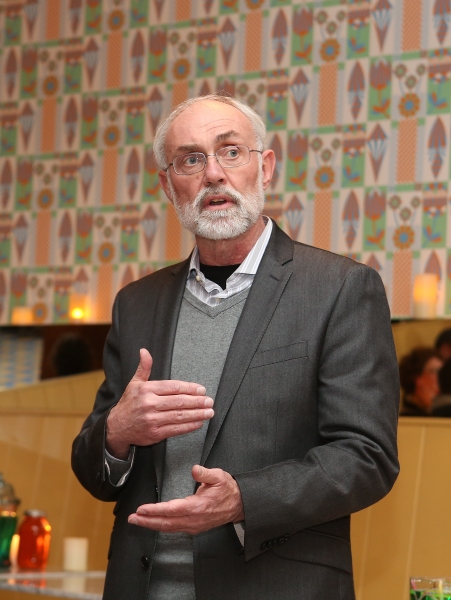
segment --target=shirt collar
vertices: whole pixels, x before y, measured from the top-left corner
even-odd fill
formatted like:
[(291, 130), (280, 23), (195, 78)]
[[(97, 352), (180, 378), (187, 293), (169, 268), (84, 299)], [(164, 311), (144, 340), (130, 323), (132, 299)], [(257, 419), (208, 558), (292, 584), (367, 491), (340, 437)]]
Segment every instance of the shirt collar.
[[(273, 226), (271, 219), (263, 215), (263, 218), (266, 224), (263, 231), (245, 259), (232, 275), (242, 274), (255, 275), (270, 238)], [(196, 244), (191, 257), (188, 277), (199, 277), (202, 282), (207, 281), (200, 270), (199, 252)]]

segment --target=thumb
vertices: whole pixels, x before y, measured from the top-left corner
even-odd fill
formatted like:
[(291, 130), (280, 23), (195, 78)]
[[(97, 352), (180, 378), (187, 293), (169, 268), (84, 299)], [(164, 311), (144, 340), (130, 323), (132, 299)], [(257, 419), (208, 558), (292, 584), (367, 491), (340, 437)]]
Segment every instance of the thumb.
[(152, 368), (153, 360), (148, 350), (144, 348), (140, 348), (140, 361), (135, 374), (132, 380), (144, 382), (148, 381)]
[(195, 481), (206, 484), (213, 485), (221, 482), (222, 479), (219, 474), (223, 472), (219, 469), (208, 469), (205, 467), (199, 465), (195, 465), (192, 469), (192, 476)]

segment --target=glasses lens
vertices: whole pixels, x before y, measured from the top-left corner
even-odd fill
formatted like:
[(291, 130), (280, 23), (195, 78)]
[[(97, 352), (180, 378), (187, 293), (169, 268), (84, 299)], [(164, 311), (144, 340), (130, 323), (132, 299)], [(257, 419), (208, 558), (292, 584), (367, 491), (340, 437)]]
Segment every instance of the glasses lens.
[(204, 167), (206, 159), (204, 154), (196, 152), (178, 156), (173, 159), (173, 167), (176, 173), (181, 174), (187, 175), (194, 174), (201, 171)]
[(236, 167), (241, 166), (249, 162), (250, 158), (250, 154), (248, 146), (237, 145), (239, 146), (228, 146), (220, 149), (216, 154), (217, 159), (221, 166), (226, 167)]

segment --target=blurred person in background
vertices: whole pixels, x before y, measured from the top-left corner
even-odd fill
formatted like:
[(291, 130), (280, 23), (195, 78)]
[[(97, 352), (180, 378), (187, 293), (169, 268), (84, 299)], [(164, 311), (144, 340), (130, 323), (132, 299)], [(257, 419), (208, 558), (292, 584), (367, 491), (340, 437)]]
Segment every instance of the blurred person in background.
[(438, 353), (443, 361), (446, 361), (451, 358), (451, 328), (447, 328), (440, 333), (437, 337), (435, 343), (435, 348)]
[(451, 417), (451, 359), (448, 359), (443, 365), (438, 374), (438, 379), (440, 390), (439, 395), (434, 399), (432, 413), (433, 416), (442, 417)]
[(74, 333), (70, 333), (61, 336), (56, 342), (52, 350), (52, 361), (55, 371), (57, 377), (79, 374), (92, 371), (92, 354), (91, 349), (87, 341), (81, 335)]
[(438, 374), (443, 364), (440, 354), (432, 348), (426, 347), (418, 347), (402, 358), (399, 366), (401, 387), (404, 392), (401, 408), (401, 416), (429, 416), (432, 412), (433, 401), (440, 391), (438, 379)]

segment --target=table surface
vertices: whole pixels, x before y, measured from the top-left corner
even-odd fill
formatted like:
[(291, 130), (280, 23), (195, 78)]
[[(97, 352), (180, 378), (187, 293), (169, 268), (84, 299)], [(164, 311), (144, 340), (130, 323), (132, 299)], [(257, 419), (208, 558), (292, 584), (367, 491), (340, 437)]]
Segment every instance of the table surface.
[(105, 572), (101, 571), (75, 572), (48, 572), (15, 571), (9, 570), (7, 571), (0, 571), (0, 590), (18, 591), (33, 594), (52, 596), (59, 598), (69, 598), (81, 600), (101, 600), (103, 589), (105, 576)]

